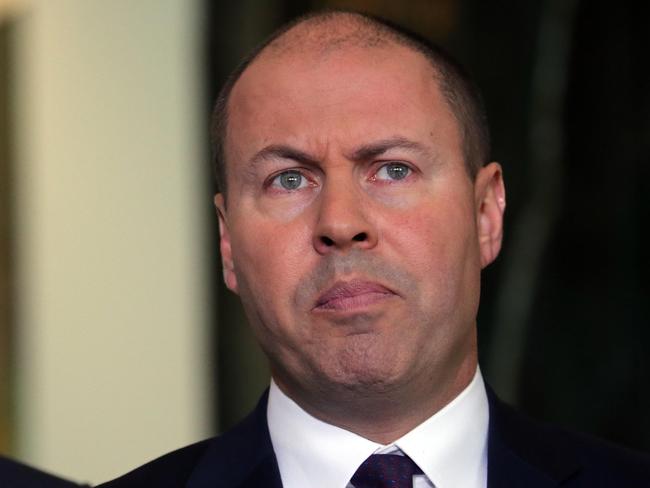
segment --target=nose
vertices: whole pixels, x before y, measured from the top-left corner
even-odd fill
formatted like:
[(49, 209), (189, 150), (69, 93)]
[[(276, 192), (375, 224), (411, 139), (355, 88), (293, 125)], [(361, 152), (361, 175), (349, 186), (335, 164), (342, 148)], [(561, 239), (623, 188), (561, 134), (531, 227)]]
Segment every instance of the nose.
[(314, 230), (313, 243), (315, 250), (322, 255), (336, 251), (347, 251), (353, 249), (372, 249), (377, 245), (378, 237), (378, 232), (368, 208), (368, 204), (361, 190), (356, 188), (351, 184), (331, 181), (322, 190), (319, 196), (318, 207), (318, 219)]

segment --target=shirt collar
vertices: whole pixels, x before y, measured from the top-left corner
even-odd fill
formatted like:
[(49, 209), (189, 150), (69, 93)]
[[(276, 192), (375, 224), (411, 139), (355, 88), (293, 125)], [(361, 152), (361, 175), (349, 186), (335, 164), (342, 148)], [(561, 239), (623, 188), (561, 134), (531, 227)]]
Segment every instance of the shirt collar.
[(484, 383), (478, 367), (474, 377), (466, 388), (451, 402), (438, 412), (394, 443), (398, 447), (418, 465), (437, 488), (470, 487), (485, 487), (487, 482), (487, 442), (489, 423), (489, 407)]
[[(272, 379), (269, 395), (267, 414), (269, 430), (283, 484), (287, 488), (310, 486), (314, 488), (345, 488), (347, 483), (364, 460), (373, 453), (383, 450), (386, 446), (371, 441), (351, 432), (319, 420), (309, 414), (283, 393)], [(393, 444), (413, 459), (437, 488), (486, 486), (487, 461), (488, 403), (481, 372), (477, 367), (476, 374), (468, 386), (449, 404)]]

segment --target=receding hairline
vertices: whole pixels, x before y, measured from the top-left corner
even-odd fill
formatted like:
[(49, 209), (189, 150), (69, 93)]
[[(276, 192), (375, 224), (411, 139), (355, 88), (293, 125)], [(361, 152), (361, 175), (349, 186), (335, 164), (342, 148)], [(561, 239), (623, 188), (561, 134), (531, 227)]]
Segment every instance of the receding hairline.
[(394, 31), (371, 18), (354, 12), (325, 12), (303, 18), (289, 27), (260, 50), (255, 59), (260, 58), (265, 55), (280, 55), (291, 52), (298, 53), (315, 52), (319, 54), (324, 54), (344, 48), (355, 47), (363, 48), (384, 47), (391, 45), (400, 45), (413, 48)]

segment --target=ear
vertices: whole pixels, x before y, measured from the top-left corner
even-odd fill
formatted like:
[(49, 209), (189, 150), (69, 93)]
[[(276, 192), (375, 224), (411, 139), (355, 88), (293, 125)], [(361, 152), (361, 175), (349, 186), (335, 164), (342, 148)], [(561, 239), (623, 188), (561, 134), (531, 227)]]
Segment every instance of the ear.
[(503, 230), (503, 217), (506, 205), (504, 185), (501, 166), (497, 162), (492, 162), (479, 170), (474, 184), (479, 250), (480, 250), (481, 268), (484, 268), (496, 259), (501, 249)]
[(238, 286), (234, 263), (232, 256), (230, 233), (227, 220), (227, 216), (224, 197), (221, 193), (217, 193), (214, 198), (214, 202), (218, 216), (220, 236), (220, 249), (223, 272), (223, 278), (227, 288), (238, 294)]

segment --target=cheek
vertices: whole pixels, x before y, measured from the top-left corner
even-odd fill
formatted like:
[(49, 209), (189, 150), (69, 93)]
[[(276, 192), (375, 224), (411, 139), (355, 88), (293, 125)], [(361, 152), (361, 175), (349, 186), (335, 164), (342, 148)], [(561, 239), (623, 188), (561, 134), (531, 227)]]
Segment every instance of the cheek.
[(252, 300), (265, 302), (265, 306), (273, 307), (274, 302), (288, 302), (295, 292), (295, 285), (307, 270), (309, 263), (307, 257), (311, 240), (309, 230), (295, 221), (287, 225), (265, 219), (248, 219), (245, 228), (237, 228), (233, 233), (232, 238), (233, 260), (239, 281), (243, 280), (251, 293), (256, 295)]
[[(436, 294), (438, 300), (448, 294), (453, 295), (466, 279), (474, 279), (472, 269), (478, 266), (477, 257), (478, 253), (474, 221), (471, 209), (459, 201), (451, 201), (441, 205), (433, 205), (413, 211), (407, 210), (391, 217), (384, 225), (384, 238), (388, 247), (394, 251), (419, 279), (425, 295)], [(426, 290), (427, 286), (434, 289)]]

